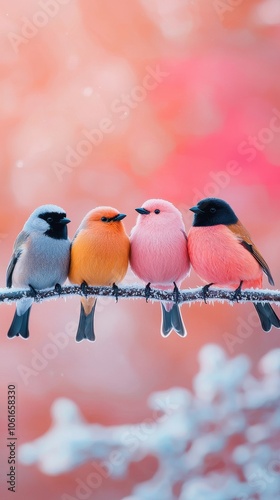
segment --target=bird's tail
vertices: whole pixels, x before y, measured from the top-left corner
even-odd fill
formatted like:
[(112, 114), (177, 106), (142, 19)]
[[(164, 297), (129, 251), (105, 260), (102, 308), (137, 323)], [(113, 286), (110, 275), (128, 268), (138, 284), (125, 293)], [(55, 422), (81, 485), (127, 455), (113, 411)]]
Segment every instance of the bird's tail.
[(81, 303), (80, 316), (78, 328), (76, 336), (76, 341), (79, 342), (85, 339), (91, 341), (95, 341), (94, 324), (94, 315), (97, 299), (91, 300), (93, 299), (88, 299), (86, 302), (82, 300)]
[(187, 333), (183, 322), (178, 304), (174, 304), (170, 310), (166, 310), (165, 306), (162, 302), (161, 306), (162, 308), (162, 321), (161, 330), (162, 336), (167, 337), (173, 329), (176, 331), (179, 336), (184, 337), (188, 334)]
[(19, 301), (17, 304), (16, 312), (15, 312), (13, 320), (7, 335), (10, 339), (16, 336), (20, 336), (26, 339), (29, 337), (29, 318), (32, 304), (34, 300), (28, 299)]
[(277, 327), (275, 328), (280, 328), (280, 320), (269, 303), (261, 304), (263, 303), (254, 303), (254, 306), (259, 316), (262, 327), (265, 332), (269, 332), (273, 326)]

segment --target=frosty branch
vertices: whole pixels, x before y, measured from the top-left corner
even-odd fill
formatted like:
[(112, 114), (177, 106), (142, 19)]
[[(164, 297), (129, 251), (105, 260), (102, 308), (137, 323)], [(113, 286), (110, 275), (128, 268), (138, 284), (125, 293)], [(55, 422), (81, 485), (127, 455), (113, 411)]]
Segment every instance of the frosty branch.
[[(0, 303), (10, 303), (25, 298), (33, 297), (35, 302), (40, 302), (46, 300), (70, 297), (76, 295), (91, 297), (105, 296), (119, 298), (117, 299), (128, 298), (132, 299), (139, 298), (146, 298), (147, 293), (145, 287), (136, 286), (127, 286), (119, 287), (116, 295), (116, 290), (112, 287), (96, 287), (84, 286), (83, 291), (79, 285), (63, 286), (60, 290), (54, 289), (48, 289), (34, 292), (30, 289), (12, 289), (4, 288), (0, 289)], [(181, 290), (178, 295), (172, 291), (165, 291), (153, 288), (150, 288), (149, 301), (168, 301), (182, 303), (202, 302), (204, 298), (202, 286), (197, 288)], [(280, 290), (258, 289), (243, 289), (238, 299), (238, 303), (253, 302), (273, 303), (280, 306)], [(208, 292), (207, 297), (207, 302), (236, 302), (233, 290), (211, 287)]]

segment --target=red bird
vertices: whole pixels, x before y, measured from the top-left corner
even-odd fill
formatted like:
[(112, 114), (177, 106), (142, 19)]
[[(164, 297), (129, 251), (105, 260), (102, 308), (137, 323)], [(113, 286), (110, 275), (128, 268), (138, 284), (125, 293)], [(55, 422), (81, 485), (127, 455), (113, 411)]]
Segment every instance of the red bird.
[[(264, 272), (267, 276), (270, 284), (275, 285), (268, 265), (252, 241), (250, 235), (238, 219), (231, 207), (225, 201), (214, 198), (202, 199), (196, 206), (189, 209), (195, 214), (193, 224), (188, 235), (188, 246), (190, 261), (196, 273), (209, 284), (204, 287), (205, 295), (210, 285), (236, 287), (236, 297), (240, 294), (241, 288), (262, 288)], [(260, 319), (263, 330), (267, 332), (274, 326), (280, 329), (280, 321), (270, 304), (254, 303), (255, 307)]]

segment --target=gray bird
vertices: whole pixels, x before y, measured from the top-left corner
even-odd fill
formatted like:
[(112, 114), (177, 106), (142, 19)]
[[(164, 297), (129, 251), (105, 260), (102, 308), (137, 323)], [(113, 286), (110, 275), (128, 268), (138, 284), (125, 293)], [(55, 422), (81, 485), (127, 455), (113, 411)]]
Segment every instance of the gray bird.
[[(67, 278), (70, 260), (70, 241), (67, 234), (67, 225), (70, 221), (66, 216), (65, 210), (55, 205), (44, 205), (39, 207), (31, 214), (17, 238), (14, 245), (14, 251), (7, 269), (6, 280), (6, 287), (26, 288), (30, 287), (35, 294), (37, 290), (41, 290), (54, 287), (60, 288)], [(10, 328), (7, 335), (10, 338), (21, 335), (25, 339), (29, 337), (29, 331), (28, 326), (31, 307), (33, 302), (33, 298), (25, 298), (17, 302), (16, 311)]]

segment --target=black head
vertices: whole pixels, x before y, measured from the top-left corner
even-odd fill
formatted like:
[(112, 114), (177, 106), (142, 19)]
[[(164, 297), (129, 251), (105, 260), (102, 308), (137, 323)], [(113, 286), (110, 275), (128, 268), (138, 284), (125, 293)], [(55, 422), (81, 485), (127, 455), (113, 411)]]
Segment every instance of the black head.
[(234, 212), (228, 203), (220, 199), (214, 198), (207, 198), (198, 202), (197, 205), (189, 209), (195, 214), (194, 217), (193, 226), (212, 226), (221, 224), (228, 225), (234, 224), (238, 222), (238, 219)]
[(39, 214), (38, 217), (46, 221), (49, 227), (44, 234), (52, 238), (57, 239), (67, 239), (68, 236), (67, 225), (70, 221), (66, 216), (66, 213), (60, 212), (46, 212)]

